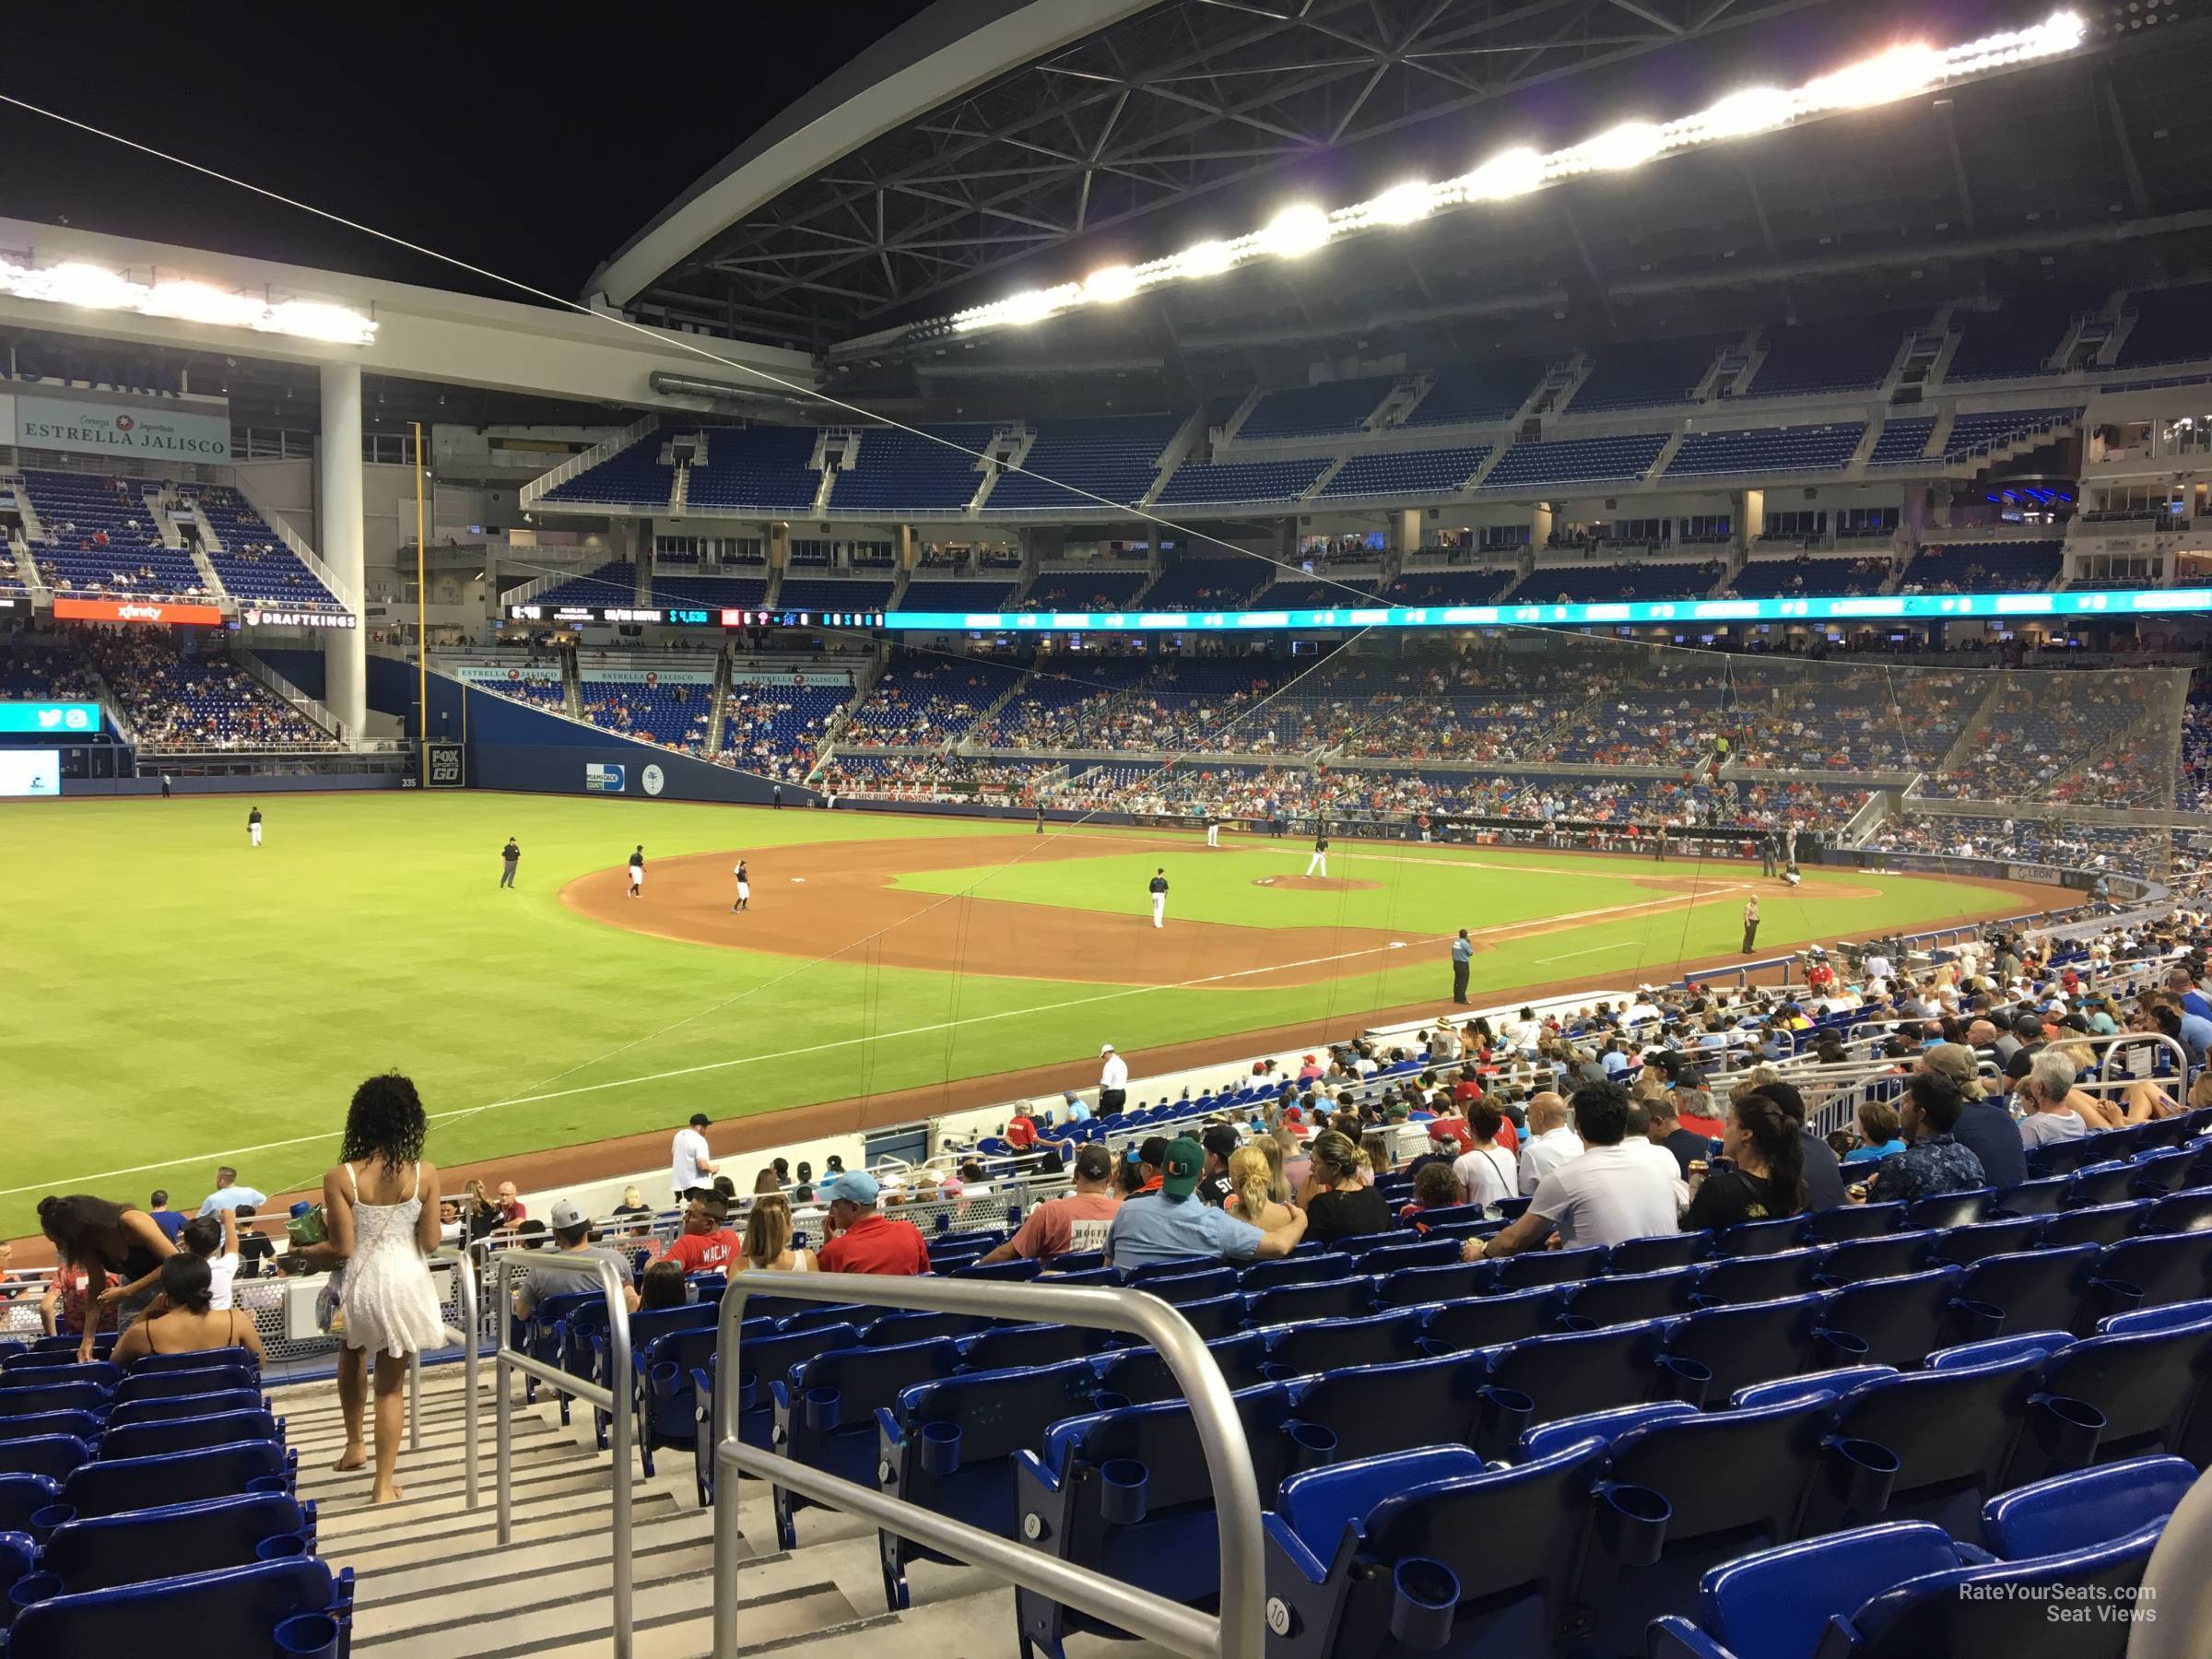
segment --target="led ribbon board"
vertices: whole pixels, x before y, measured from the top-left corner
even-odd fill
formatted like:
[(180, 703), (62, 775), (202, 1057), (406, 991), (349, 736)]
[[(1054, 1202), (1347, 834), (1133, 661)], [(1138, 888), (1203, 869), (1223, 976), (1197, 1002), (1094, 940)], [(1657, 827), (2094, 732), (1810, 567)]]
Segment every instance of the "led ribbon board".
[(1227, 632), (1512, 626), (1696, 625), (1748, 622), (1801, 623), (2103, 618), (2212, 612), (2212, 588), (2183, 589), (1877, 595), (1595, 603), (1177, 612), (889, 612), (880, 626), (893, 632)]

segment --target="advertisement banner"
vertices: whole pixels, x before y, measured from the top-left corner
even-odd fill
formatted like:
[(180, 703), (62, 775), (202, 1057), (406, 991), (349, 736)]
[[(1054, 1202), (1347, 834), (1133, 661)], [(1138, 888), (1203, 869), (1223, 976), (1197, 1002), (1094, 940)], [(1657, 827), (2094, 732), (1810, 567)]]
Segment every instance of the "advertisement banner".
[(60, 756), (57, 750), (0, 749), (0, 796), (57, 796), (61, 794), (60, 778)]
[(222, 621), (222, 612), (218, 605), (196, 603), (134, 602), (56, 598), (53, 603), (53, 614), (57, 619), (83, 619), (129, 623), (218, 626)]
[(63, 734), (95, 735), (102, 729), (100, 705), (89, 702), (0, 702), (0, 734)]
[(88, 396), (34, 394), (21, 392), (0, 401), (12, 407), (12, 420), (0, 433), (18, 446), (66, 452), (164, 460), (226, 462), (230, 458), (230, 427), (227, 403), (211, 410), (135, 401), (102, 401)]
[(358, 627), (358, 620), (351, 613), (319, 611), (297, 611), (249, 608), (242, 614), (245, 626), (296, 627), (347, 629)]
[(498, 688), (503, 686), (526, 682), (542, 683), (559, 683), (562, 672), (557, 665), (507, 666), (475, 665), (460, 666), (453, 672), (465, 684)]
[(623, 764), (593, 762), (585, 764), (584, 787), (587, 793), (620, 794), (624, 792), (626, 780), (626, 770)]
[(453, 742), (429, 742), (426, 747), (425, 785), (429, 787), (461, 787), (465, 785), (465, 751), (463, 744)]

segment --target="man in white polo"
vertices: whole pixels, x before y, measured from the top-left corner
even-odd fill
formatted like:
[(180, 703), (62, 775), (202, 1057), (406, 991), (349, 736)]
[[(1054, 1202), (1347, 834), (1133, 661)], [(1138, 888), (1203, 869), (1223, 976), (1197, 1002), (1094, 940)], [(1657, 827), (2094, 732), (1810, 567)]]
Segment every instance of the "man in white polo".
[(1100, 1053), (1103, 1059), (1100, 1085), (1099, 1113), (1102, 1115), (1120, 1111), (1125, 1103), (1128, 1075), (1127, 1064), (1110, 1042), (1101, 1046)]
[(1588, 1084), (1576, 1090), (1572, 1105), (1576, 1124), (1588, 1149), (1543, 1177), (1523, 1215), (1501, 1231), (1487, 1239), (1469, 1240), (1463, 1247), (1462, 1260), (1470, 1262), (1540, 1247), (1556, 1229), (1562, 1249), (1611, 1245), (1629, 1240), (1673, 1233), (1677, 1226), (1674, 1180), (1649, 1156), (1652, 1147), (1626, 1145), (1630, 1103), (1628, 1091), (1614, 1084)]
[(1583, 1153), (1583, 1144), (1569, 1123), (1570, 1112), (1566, 1100), (1557, 1093), (1547, 1089), (1530, 1098), (1526, 1110), (1529, 1137), (1520, 1149), (1517, 1182), (1521, 1195), (1532, 1195), (1544, 1176)]

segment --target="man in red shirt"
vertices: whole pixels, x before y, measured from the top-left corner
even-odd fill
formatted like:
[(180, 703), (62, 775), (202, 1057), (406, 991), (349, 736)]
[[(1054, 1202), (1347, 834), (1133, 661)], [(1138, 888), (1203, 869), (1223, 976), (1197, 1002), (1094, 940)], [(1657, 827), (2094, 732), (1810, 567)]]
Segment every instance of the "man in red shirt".
[(1047, 1263), (1060, 1254), (1100, 1250), (1119, 1203), (1112, 1190), (1113, 1165), (1112, 1153), (1103, 1144), (1090, 1143), (1080, 1148), (1074, 1162), (1075, 1193), (1032, 1207), (1012, 1237), (982, 1258), (981, 1265), (1021, 1258)]
[(686, 1205), (682, 1230), (658, 1260), (677, 1262), (688, 1276), (704, 1272), (727, 1272), (741, 1251), (739, 1237), (725, 1227), (726, 1206), (723, 1197), (711, 1192), (695, 1193)]
[(1035, 1123), (1025, 1112), (1018, 1113), (1008, 1121), (1006, 1131), (1006, 1138), (1009, 1146), (1017, 1151), (1028, 1151), (1035, 1146), (1038, 1138)]
[(865, 1171), (847, 1171), (820, 1191), (829, 1203), (829, 1221), (833, 1233), (817, 1253), (821, 1271), (912, 1277), (928, 1273), (930, 1265), (926, 1243), (920, 1230), (908, 1221), (885, 1218), (876, 1211), (880, 1183)]

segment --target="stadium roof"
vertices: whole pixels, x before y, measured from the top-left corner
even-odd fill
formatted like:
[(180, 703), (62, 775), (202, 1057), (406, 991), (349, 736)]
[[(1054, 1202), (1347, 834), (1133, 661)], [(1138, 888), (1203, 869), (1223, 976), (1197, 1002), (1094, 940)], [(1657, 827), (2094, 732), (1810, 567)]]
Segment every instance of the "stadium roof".
[[(601, 266), (591, 286), (645, 321), (824, 349), (1115, 261), (1158, 256), (1193, 236), (1249, 228), (1292, 188), (1344, 201), (1420, 168), (1464, 167), (1509, 141), (1582, 138), (1630, 109), (1665, 120), (1750, 80), (1794, 76), (1865, 57), (1905, 37), (1952, 41), (2041, 19), (2048, 0), (943, 0), (857, 58), (723, 161)], [(2050, 233), (2059, 219), (2152, 222), (2196, 202), (2206, 153), (2199, 50), (2171, 50), (2196, 29), (2202, 0), (2147, 0), (2134, 6), (2082, 6), (2102, 38), (2085, 58), (1713, 156), (1563, 189), (1516, 220), (1514, 235), (1543, 245), (1553, 276), (1520, 284), (1526, 305), (1551, 309), (1562, 288), (1731, 278), (1752, 264), (1850, 258), (1853, 244)], [(1434, 292), (1470, 275), (1469, 244), (1496, 239), (1425, 226), (1402, 253), (1373, 259), (1398, 311), (1465, 300)], [(1328, 300), (1277, 304), (1286, 278), (1237, 281), (1229, 315), (1248, 318), (1255, 288), (1293, 328), (1321, 321)], [(1205, 326), (1219, 298), (1153, 301), (1167, 327)]]

